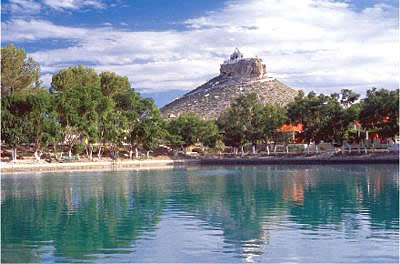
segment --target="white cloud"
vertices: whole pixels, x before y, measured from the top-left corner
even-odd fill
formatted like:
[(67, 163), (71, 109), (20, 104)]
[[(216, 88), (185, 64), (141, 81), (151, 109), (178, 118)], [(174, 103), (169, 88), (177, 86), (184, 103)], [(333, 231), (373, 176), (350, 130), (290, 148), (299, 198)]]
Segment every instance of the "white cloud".
[(18, 19), (14, 19), (7, 22), (2, 22), (2, 31), (6, 33), (3, 36), (3, 41), (21, 42), (22, 41), (35, 41), (45, 39), (63, 39), (67, 40), (72, 39), (78, 39), (82, 41), (88, 33), (88, 29), (82, 28), (76, 28), (56, 25), (48, 21), (32, 19), (30, 20)]
[(11, 14), (18, 15), (25, 14), (23, 15), (30, 14), (35, 14), (41, 11), (41, 5), (35, 1), (33, 0), (10, 0), (9, 3), (4, 5), (5, 11), (7, 11), (11, 13)]
[(290, 0), (254, 0), (248, 1), (229, 2), (223, 9), (208, 13), (204, 16), (190, 19), (184, 22), (187, 27), (186, 31), (139, 32), (123, 31), (110, 27), (88, 28), (79, 28), (59, 26), (43, 20), (14, 20), (4, 23), (6, 33), (3, 38), (10, 41), (33, 41), (54, 38), (76, 41), (76, 45), (66, 48), (40, 51), (31, 54), (48, 74), (77, 61), (94, 65), (97, 70), (110, 70), (128, 76), (135, 86), (149, 90), (189, 90), (218, 74), (219, 64), (238, 46), (246, 56), (258, 56), (264, 59), (268, 72), (294, 88), (308, 90), (313, 89), (319, 92), (332, 92), (344, 88), (353, 88), (362, 93), (373, 86), (391, 88), (397, 88), (399, 62), (398, 55), (398, 26), (396, 16), (392, 9), (386, 5), (376, 5), (358, 12), (352, 10), (348, 4), (319, 0), (294, 1)]
[(105, 4), (102, 1), (98, 0), (43, 0), (43, 3), (51, 8), (52, 8), (59, 11), (70, 9), (72, 10), (76, 10), (85, 7), (90, 7), (94, 8), (101, 9), (105, 8)]

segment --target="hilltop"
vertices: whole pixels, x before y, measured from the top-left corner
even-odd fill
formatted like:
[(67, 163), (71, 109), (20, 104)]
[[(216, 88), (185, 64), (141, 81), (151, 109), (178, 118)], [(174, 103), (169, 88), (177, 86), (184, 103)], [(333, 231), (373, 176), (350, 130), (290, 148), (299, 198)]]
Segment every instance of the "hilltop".
[(161, 111), (164, 117), (169, 118), (173, 118), (185, 113), (195, 113), (206, 119), (216, 119), (226, 110), (235, 99), (242, 95), (255, 92), (263, 103), (277, 104), (283, 106), (294, 100), (298, 92), (272, 77), (268, 77), (266, 67), (261, 58), (244, 58), (242, 53), (237, 48), (229, 59), (222, 63), (220, 69), (220, 74), (193, 90), (163, 107)]

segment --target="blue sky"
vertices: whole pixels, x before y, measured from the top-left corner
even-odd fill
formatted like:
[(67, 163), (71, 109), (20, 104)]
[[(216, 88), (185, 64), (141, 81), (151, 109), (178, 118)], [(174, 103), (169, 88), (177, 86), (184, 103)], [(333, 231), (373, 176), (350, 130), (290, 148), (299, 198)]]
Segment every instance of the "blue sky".
[(267, 67), (268, 75), (273, 76), (295, 89), (328, 93), (345, 88), (351, 88), (362, 94), (373, 86), (393, 89), (398, 88), (398, 72), (399, 68), (398, 47), (399, 34), (398, 1), (386, 0), (335, 1), (329, 0), (246, 0), (230, 1), (204, 0), (200, 1), (182, 0), (37, 0), (2, 0), (2, 46), (13, 44), (26, 50), (41, 66), (43, 83), (48, 87), (52, 74), (66, 67), (82, 64), (95, 68), (98, 72), (113, 71), (128, 77), (134, 88), (145, 96), (152, 96), (160, 106), (203, 83), (219, 73), (219, 65), (237, 46), (248, 57), (257, 56), (263, 59)]

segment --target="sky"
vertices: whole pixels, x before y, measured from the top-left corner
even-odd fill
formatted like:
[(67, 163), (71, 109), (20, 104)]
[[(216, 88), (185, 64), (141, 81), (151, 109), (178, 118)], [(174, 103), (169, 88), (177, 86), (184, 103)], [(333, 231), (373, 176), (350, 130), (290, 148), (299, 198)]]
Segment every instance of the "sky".
[(12, 44), (25, 50), (41, 67), (41, 79), (46, 87), (50, 86), (52, 75), (62, 69), (78, 65), (87, 65), (99, 72), (112, 71), (128, 77), (134, 89), (146, 97), (152, 97), (159, 107), (191, 90), (219, 74), (220, 64), (238, 47), (245, 57), (258, 57), (263, 59), (269, 76), (274, 77), (293, 88), (320, 93), (338, 92), (346, 87), (363, 95), (372, 87), (394, 89), (399, 88), (399, 5), (397, 0), (233, 0), (227, 1), (217, 0), (2, 0), (1, 5), (1, 47)]

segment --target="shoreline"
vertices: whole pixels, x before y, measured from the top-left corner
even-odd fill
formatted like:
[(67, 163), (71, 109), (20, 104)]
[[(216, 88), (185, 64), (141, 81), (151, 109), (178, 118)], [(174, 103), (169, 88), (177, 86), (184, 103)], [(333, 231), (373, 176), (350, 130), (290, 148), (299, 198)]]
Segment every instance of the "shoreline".
[(203, 165), (314, 165), (347, 164), (399, 164), (399, 159), (397, 158), (338, 158), (304, 158), (306, 157), (298, 158), (265, 158), (261, 158), (245, 159), (205, 159), (201, 160), (200, 164)]
[(99, 161), (91, 162), (85, 161), (79, 162), (57, 163), (23, 163), (1, 162), (1, 173), (32, 172), (73, 171), (90, 171), (94, 170), (99, 171), (134, 170), (153, 169), (169, 169), (194, 165), (280, 165), (312, 165), (335, 164), (399, 164), (399, 158), (398, 154), (394, 153), (391, 155), (364, 155), (360, 156), (328, 157), (319, 156), (307, 157), (303, 156), (297, 157), (269, 157), (221, 158), (217, 157), (209, 158), (205, 157), (196, 159), (179, 159), (175, 160), (171, 159), (136, 160), (108, 161)]
[(106, 161), (84, 162), (53, 163), (33, 163), (21, 164), (9, 162), (7, 163), (1, 162), (1, 173), (30, 172), (42, 172), (65, 171), (111, 171), (133, 169), (139, 170), (146, 169), (168, 169), (183, 166), (194, 163), (198, 164), (198, 160), (186, 159), (181, 159), (179, 160), (150, 160), (114, 161)]

